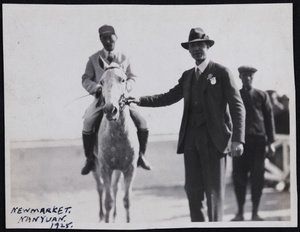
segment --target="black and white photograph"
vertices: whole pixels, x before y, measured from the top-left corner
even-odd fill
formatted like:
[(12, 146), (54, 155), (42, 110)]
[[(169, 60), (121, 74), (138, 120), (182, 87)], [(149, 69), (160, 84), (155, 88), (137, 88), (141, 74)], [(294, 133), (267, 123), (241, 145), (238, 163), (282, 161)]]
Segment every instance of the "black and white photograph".
[(3, 42), (3, 61), (5, 149), (5, 229), (127, 229), (259, 227), (298, 227), (298, 202), (296, 164), (296, 93), (294, 67), (293, 20), (293, 3), (265, 3), (261, 4), (200, 4), (190, 5), (98, 4), (2, 4)]

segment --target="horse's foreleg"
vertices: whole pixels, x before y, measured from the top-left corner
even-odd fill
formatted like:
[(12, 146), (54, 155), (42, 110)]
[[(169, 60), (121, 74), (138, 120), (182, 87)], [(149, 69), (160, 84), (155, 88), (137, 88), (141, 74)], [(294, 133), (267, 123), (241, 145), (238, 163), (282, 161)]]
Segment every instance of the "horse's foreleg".
[(111, 183), (112, 171), (110, 170), (105, 170), (107, 171), (103, 171), (101, 176), (103, 177), (104, 186), (105, 192), (105, 207), (106, 211), (105, 216), (105, 222), (108, 223), (109, 221), (109, 217), (113, 202), (112, 196), (111, 193)]
[(98, 194), (99, 196), (100, 210), (99, 215), (100, 219), (100, 223), (102, 221), (104, 216), (103, 207), (103, 185), (102, 181), (99, 176), (99, 173), (95, 171), (96, 172), (93, 172), (94, 177), (96, 181)]
[(126, 211), (126, 218), (128, 224), (130, 221), (130, 197), (132, 189), (133, 180), (135, 175), (136, 170), (135, 167), (131, 166), (127, 171), (123, 172), (124, 176), (125, 192), (125, 194), (123, 200), (124, 207)]
[(118, 185), (121, 174), (121, 171), (117, 170), (116, 169), (113, 173), (112, 178), (112, 186), (114, 197), (114, 205), (113, 220), (115, 221), (116, 216), (117, 212), (116, 207), (117, 203), (117, 199)]

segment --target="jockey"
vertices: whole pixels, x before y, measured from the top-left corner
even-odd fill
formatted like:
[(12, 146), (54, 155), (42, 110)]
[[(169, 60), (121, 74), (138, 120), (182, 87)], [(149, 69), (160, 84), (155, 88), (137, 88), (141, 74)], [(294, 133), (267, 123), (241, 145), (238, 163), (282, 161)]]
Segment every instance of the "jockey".
[[(97, 106), (101, 92), (101, 86), (99, 83), (101, 77), (105, 70), (100, 67), (99, 62), (100, 57), (109, 64), (112, 62), (118, 63), (124, 71), (127, 77), (127, 84), (126, 88), (129, 93), (132, 89), (132, 87), (136, 80), (136, 76), (133, 74), (129, 60), (124, 54), (114, 51), (115, 45), (117, 38), (114, 28), (108, 25), (104, 25), (98, 29), (100, 40), (104, 48), (91, 56), (90, 56), (86, 66), (85, 72), (82, 77), (82, 85), (89, 93), (95, 96), (94, 102), (88, 107), (84, 115), (83, 129), (82, 133), (83, 143), (86, 159), (87, 157), (86, 163), (81, 172), (82, 175), (86, 175), (92, 170), (94, 170), (94, 155), (93, 153), (95, 133), (103, 116), (103, 110)], [(151, 166), (145, 157), (145, 153), (148, 141), (148, 136), (149, 132), (147, 126), (147, 122), (134, 107), (130, 106), (130, 115), (137, 129), (137, 133), (140, 146), (139, 151), (139, 156), (137, 165), (147, 170), (151, 170)]]

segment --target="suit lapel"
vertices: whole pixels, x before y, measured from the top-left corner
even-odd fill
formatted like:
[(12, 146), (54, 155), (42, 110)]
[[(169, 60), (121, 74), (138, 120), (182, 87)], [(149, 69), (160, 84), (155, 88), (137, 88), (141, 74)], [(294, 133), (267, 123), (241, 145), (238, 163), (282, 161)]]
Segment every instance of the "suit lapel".
[(209, 83), (209, 81), (207, 79), (208, 75), (211, 74), (212, 74), (213, 64), (214, 64), (211, 60), (208, 65), (203, 74), (203, 78), (205, 79), (203, 83), (204, 87), (203, 85), (203, 89), (202, 93), (203, 95), (206, 90)]
[(194, 72), (194, 71), (193, 67), (192, 70), (191, 68), (187, 75), (185, 84), (184, 89), (184, 93), (186, 94), (184, 98), (185, 102), (185, 106), (186, 104), (187, 106), (190, 99), (191, 91), (191, 85)]

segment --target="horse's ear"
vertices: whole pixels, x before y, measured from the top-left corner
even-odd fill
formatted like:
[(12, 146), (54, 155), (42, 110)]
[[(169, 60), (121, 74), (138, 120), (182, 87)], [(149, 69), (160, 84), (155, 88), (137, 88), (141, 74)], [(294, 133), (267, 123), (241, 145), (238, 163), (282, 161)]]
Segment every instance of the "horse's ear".
[(106, 70), (109, 66), (103, 59), (100, 55), (98, 58), (98, 63), (101, 69)]
[(120, 65), (118, 63), (112, 62), (110, 65), (105, 62), (101, 56), (99, 56), (98, 61), (98, 63), (101, 69), (105, 70), (113, 68), (120, 68)]
[(112, 69), (117, 68), (121, 68), (119, 64), (115, 62), (112, 62), (108, 67), (107, 65), (106, 69)]

